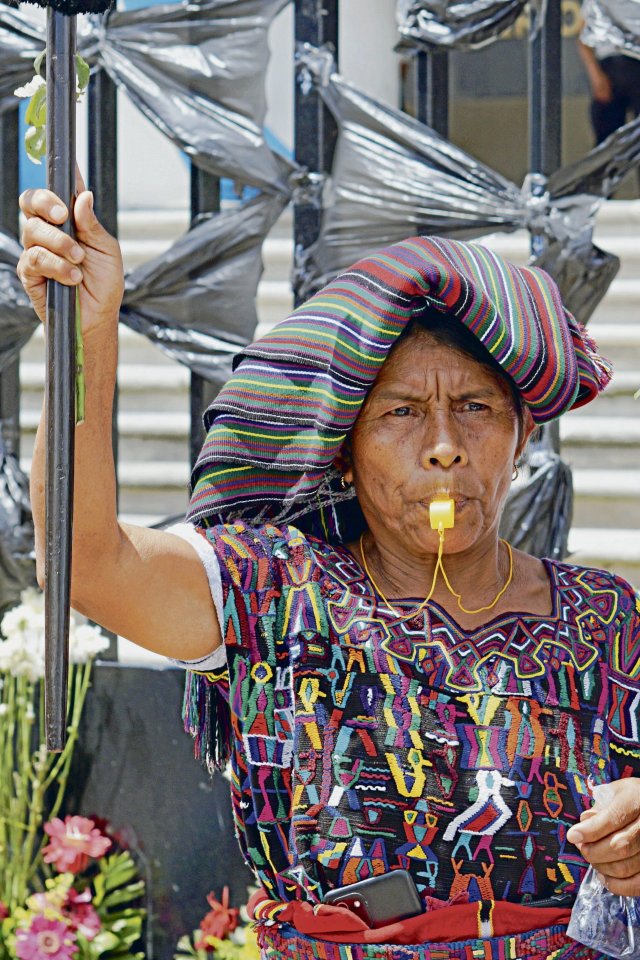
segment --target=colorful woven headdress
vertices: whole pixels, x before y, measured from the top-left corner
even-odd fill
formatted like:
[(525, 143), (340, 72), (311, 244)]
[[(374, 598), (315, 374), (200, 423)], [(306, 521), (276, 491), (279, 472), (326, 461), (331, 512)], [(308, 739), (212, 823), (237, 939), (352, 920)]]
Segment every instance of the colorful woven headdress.
[(610, 365), (597, 355), (595, 345), (561, 303), (559, 291), (552, 279), (540, 269), (515, 267), (481, 245), (420, 237), (397, 243), (362, 260), (325, 287), (268, 334), (245, 349), (236, 359), (235, 372), (204, 415), (208, 434), (192, 475), (192, 494), (187, 518), (203, 525), (243, 518), (250, 522), (293, 522), (306, 531), (333, 540), (348, 540), (363, 523), (351, 491), (341, 491), (334, 462), (370, 388), (395, 341), (406, 325), (429, 305), (468, 327), (516, 384), (536, 423), (543, 423), (592, 400), (611, 378)]

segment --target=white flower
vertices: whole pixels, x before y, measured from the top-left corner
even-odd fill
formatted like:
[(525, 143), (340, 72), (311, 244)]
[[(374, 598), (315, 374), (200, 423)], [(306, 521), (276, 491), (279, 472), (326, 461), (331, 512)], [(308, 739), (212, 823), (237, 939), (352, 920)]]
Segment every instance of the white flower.
[(94, 658), (109, 647), (109, 641), (99, 628), (87, 624), (79, 625), (72, 621), (70, 626), (69, 645), (70, 662), (77, 664), (83, 664)]
[(0, 703), (0, 716), (4, 716), (9, 712), (9, 708), (8, 704), (4, 703)]
[(45, 80), (41, 76), (36, 75), (25, 85), (16, 89), (14, 92), (14, 96), (21, 98), (29, 98), (35, 94), (39, 88), (46, 86)]
[(45, 596), (43, 591), (34, 587), (27, 587), (21, 594), (21, 603), (35, 614), (42, 616), (44, 623), (45, 603)]
[[(21, 595), (21, 602), (5, 614), (0, 625), (4, 639), (0, 638), (0, 671), (16, 676), (25, 676), (33, 682), (43, 677), (45, 670), (45, 611), (44, 594), (40, 589), (28, 588)], [(109, 640), (99, 629), (84, 623), (80, 625), (72, 612), (70, 617), (69, 640), (69, 659), (72, 664), (84, 664), (109, 647)]]
[(23, 635), (13, 635), (4, 641), (0, 642), (0, 670), (10, 674), (15, 677), (23, 676), (33, 683), (44, 676), (44, 638), (42, 634)]

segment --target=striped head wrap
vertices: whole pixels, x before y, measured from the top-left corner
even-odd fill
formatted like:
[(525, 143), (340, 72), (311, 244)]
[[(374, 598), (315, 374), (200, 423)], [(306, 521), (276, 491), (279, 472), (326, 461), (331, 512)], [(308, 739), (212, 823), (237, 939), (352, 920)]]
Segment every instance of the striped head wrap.
[(331, 540), (349, 539), (361, 525), (352, 491), (341, 491), (333, 464), (369, 390), (399, 333), (429, 305), (468, 327), (512, 379), (538, 424), (592, 400), (610, 379), (611, 371), (582, 327), (563, 306), (556, 283), (540, 268), (517, 268), (483, 246), (429, 237), (418, 237), (394, 244), (356, 263), (236, 358), (234, 373), (205, 414), (206, 439), (194, 469), (188, 518), (204, 525), (242, 518), (251, 522), (296, 522), (302, 529)]

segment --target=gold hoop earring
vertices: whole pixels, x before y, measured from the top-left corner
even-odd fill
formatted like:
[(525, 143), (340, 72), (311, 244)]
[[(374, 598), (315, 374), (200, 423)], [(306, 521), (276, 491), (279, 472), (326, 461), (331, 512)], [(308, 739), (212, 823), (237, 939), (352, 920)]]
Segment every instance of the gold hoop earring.
[(514, 466), (512, 474), (512, 481), (514, 481), (518, 478), (519, 474), (519, 470), (518, 467), (514, 462)]
[(346, 478), (344, 474), (340, 476), (340, 483), (341, 489), (345, 491), (349, 489), (352, 485)]

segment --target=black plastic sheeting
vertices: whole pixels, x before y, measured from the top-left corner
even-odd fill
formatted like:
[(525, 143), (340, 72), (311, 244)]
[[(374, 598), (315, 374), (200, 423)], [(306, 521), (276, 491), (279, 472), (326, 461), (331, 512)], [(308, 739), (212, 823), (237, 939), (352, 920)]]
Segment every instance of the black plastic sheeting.
[(16, 267), (22, 248), (16, 239), (0, 229), (0, 373), (16, 359), (21, 349), (30, 338), (38, 323), (28, 298), (16, 274)]
[(316, 244), (297, 255), (293, 277), (299, 295), (304, 298), (327, 283), (341, 271), (376, 248), (419, 234), (469, 239), (496, 231), (507, 232), (522, 228), (545, 238), (549, 246), (539, 261), (558, 281), (569, 309), (584, 324), (606, 292), (619, 266), (617, 258), (595, 247), (591, 239), (597, 211), (603, 198), (611, 194), (625, 174), (640, 161), (640, 119), (623, 127), (579, 161), (562, 169), (548, 179), (530, 175), (520, 188), (411, 117), (377, 102), (335, 74), (331, 52), (306, 46), (298, 50), (298, 69), (309, 74), (338, 123), (338, 136), (332, 172), (325, 185), (325, 205), (320, 236)]
[(596, 48), (612, 49), (616, 53), (640, 58), (640, 3), (636, 0), (585, 0), (582, 7), (582, 17), (586, 23), (580, 37), (586, 45)]
[[(264, 237), (287, 203), (282, 195), (262, 195), (239, 208), (204, 218), (161, 256), (128, 274), (121, 318), (131, 328), (143, 334), (173, 358), (220, 386), (230, 377), (232, 357), (253, 337), (257, 321), (255, 298), (262, 267), (261, 250)], [(27, 585), (35, 585), (34, 535), (28, 496), (28, 483), (14, 456), (6, 452), (0, 433), (0, 613), (17, 602), (21, 592)], [(14, 360), (39, 323), (15, 272), (20, 250), (19, 243), (0, 230), (0, 370)]]
[(572, 520), (573, 490), (571, 470), (554, 451), (548, 449), (541, 455), (533, 455), (529, 462), (528, 479), (512, 488), (503, 512), (499, 535), (509, 541), (512, 546), (542, 558), (562, 559), (568, 555), (568, 536)]
[(36, 585), (36, 577), (33, 522), (30, 507), (27, 478), (20, 468), (16, 457), (6, 451), (2, 437), (2, 426), (0, 422), (0, 619), (6, 610), (18, 602), (22, 591), (27, 587)]
[[(222, 385), (231, 373), (231, 358), (254, 337), (257, 320), (255, 301), (262, 265), (261, 251), (263, 240), (287, 203), (285, 196), (262, 194), (244, 205), (204, 218), (165, 252), (127, 275), (121, 318), (124, 323), (146, 336), (166, 353), (212, 382)], [(14, 360), (39, 323), (15, 272), (21, 249), (18, 242), (0, 230), (0, 370)]]
[(478, 48), (491, 43), (512, 24), (528, 6), (536, 18), (535, 24), (540, 22), (542, 9), (545, 5), (545, 0), (512, 0), (422, 0), (398, 0), (396, 10), (397, 23), (402, 40), (401, 46), (415, 45), (438, 49), (459, 49)]
[(262, 270), (261, 247), (265, 236), (284, 208), (287, 199), (280, 195), (262, 195), (238, 209), (233, 209), (205, 218), (175, 243), (166, 253), (134, 270), (127, 278), (121, 318), (129, 327), (146, 336), (166, 353), (220, 387), (230, 376), (232, 357), (253, 338), (257, 321), (255, 302), (258, 283)]
[(549, 241), (545, 251), (534, 262), (549, 272), (558, 283), (565, 305), (585, 325), (610, 285), (619, 269), (619, 260), (615, 255), (601, 249), (592, 243), (594, 221), (602, 199), (612, 195), (627, 174), (640, 161), (640, 121), (636, 120), (615, 131), (609, 138), (578, 161), (562, 168), (550, 176), (546, 186), (546, 199), (547, 209), (544, 233)]
[[(289, 0), (208, 0), (204, 2), (169, 4), (111, 13), (105, 23), (101, 17), (81, 17), (78, 21), (78, 50), (92, 66), (102, 66), (145, 116), (204, 170), (271, 192), (288, 192), (288, 178), (293, 166), (270, 149), (264, 139), (263, 122), (266, 110), (264, 78), (269, 56), (267, 33), (271, 21)], [(34, 56), (44, 48), (44, 22), (35, 12), (14, 9), (2, 4), (0, 8), (0, 62), (4, 65), (0, 79), (0, 108), (15, 106), (14, 89), (32, 78)]]

